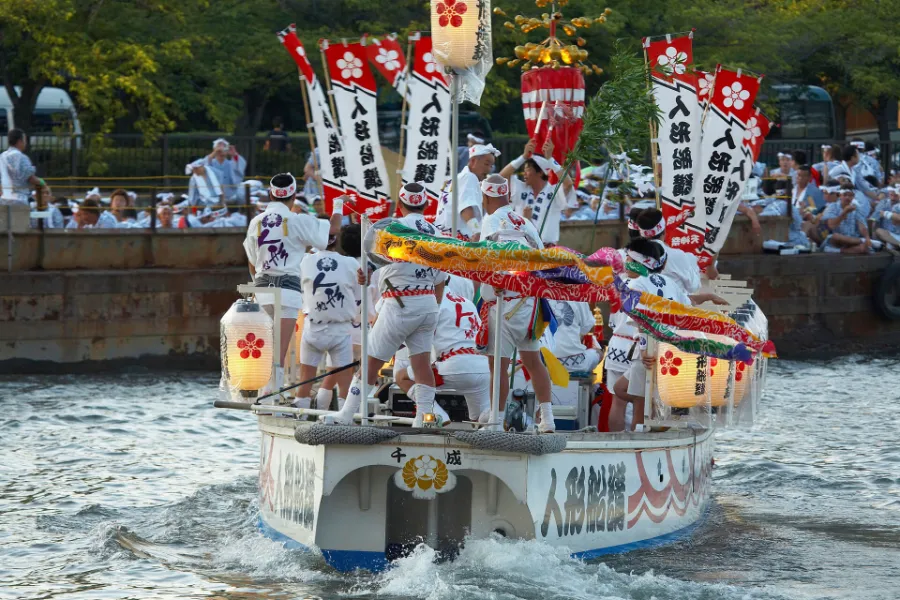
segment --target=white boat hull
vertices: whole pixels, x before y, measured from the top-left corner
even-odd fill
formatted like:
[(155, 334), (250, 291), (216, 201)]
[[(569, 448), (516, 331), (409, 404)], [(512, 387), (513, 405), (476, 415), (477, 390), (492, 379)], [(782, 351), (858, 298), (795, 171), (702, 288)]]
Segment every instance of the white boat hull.
[[(510, 538), (535, 539), (567, 548), (576, 556), (587, 558), (663, 543), (680, 536), (703, 517), (710, 498), (713, 436), (709, 430), (640, 434), (572, 434), (563, 452), (538, 456), (478, 449), (443, 435), (404, 435), (382, 444), (310, 446), (294, 439), (295, 420), (261, 416), (261, 465), (259, 485), (260, 525), (266, 534), (295, 546), (318, 547), (331, 565), (340, 570), (385, 568), (393, 552), (418, 540), (437, 545), (458, 544), (464, 537), (484, 539), (496, 531)], [(416, 465), (438, 465), (434, 479), (417, 479)], [(434, 494), (439, 485), (444, 486), (432, 501), (414, 498), (407, 483), (420, 487), (416, 494)]]

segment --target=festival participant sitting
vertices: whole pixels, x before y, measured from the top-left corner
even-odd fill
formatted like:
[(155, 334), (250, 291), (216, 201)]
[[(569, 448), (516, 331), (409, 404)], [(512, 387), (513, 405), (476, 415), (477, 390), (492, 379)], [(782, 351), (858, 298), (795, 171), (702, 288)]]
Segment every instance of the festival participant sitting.
[(189, 206), (211, 206), (223, 204), (225, 200), (223, 189), (214, 170), (202, 164), (200, 165), (189, 165), (190, 173), (191, 177), (189, 182), (188, 199)]
[(855, 193), (855, 199), (859, 202), (857, 210), (864, 220), (871, 211), (871, 200), (878, 200), (877, 187), (866, 181), (864, 168), (860, 161), (859, 151), (855, 145), (847, 144), (841, 149), (843, 160), (840, 165), (829, 171), (829, 176), (839, 180), (843, 176), (849, 179)]
[(696, 292), (700, 287), (700, 272), (696, 256), (677, 249), (672, 248), (665, 244), (665, 222), (662, 212), (655, 208), (649, 208), (641, 212), (637, 218), (637, 223), (641, 237), (650, 240), (655, 240), (663, 247), (667, 257), (664, 268), (664, 274), (677, 279), (688, 294)]
[(171, 205), (167, 204), (161, 204), (157, 206), (157, 217), (156, 228), (168, 229), (174, 227), (173, 217), (174, 213)]
[(813, 168), (817, 170), (822, 176), (822, 182), (826, 183), (834, 176), (830, 174), (831, 170), (839, 166), (842, 158), (840, 145), (827, 145), (823, 144), (821, 147), (822, 153), (822, 161), (813, 165)]
[[(334, 200), (335, 211), (329, 221), (321, 220), (309, 215), (296, 215), (290, 211), (296, 195), (297, 183), (291, 173), (283, 173), (272, 178), (269, 191), (269, 201), (265, 211), (251, 220), (247, 231), (247, 235), (243, 245), (248, 259), (250, 272), (257, 287), (277, 287), (281, 289), (282, 319), (274, 325), (281, 328), (281, 349), (274, 381), (275, 390), (281, 389), (284, 373), (284, 361), (302, 304), (300, 267), (308, 245), (321, 250), (326, 248), (330, 235), (335, 235), (339, 232), (344, 196)], [(274, 295), (261, 294), (256, 298), (270, 316), (274, 315)]]
[(442, 233), (452, 235), (452, 218), (451, 201), (453, 185), (458, 185), (458, 209), (457, 232), (460, 239), (478, 241), (482, 219), (480, 182), (493, 170), (496, 159), (501, 153), (490, 144), (474, 144), (468, 148), (468, 164), (456, 177), (442, 195), (434, 224)]
[[(523, 297), (516, 293), (506, 292), (501, 301), (495, 301), (490, 311), (488, 347), (492, 353), (499, 335), (501, 360), (500, 371), (500, 408), (502, 413), (509, 390), (508, 372), (513, 352), (517, 350), (523, 364), (531, 376), (536, 397), (540, 404), (541, 423), (538, 430), (544, 433), (556, 431), (551, 402), (551, 391), (549, 374), (540, 356), (540, 341), (532, 338), (530, 329), (537, 302), (535, 298)], [(482, 182), (483, 206), (486, 215), (482, 227), (483, 240), (489, 237), (498, 241), (517, 241), (539, 249), (544, 248), (537, 231), (531, 221), (515, 213), (509, 199), (509, 182), (500, 175), (491, 175)], [(491, 286), (481, 285), (482, 298), (488, 301), (496, 299), (495, 291)], [(501, 332), (495, 331), (495, 316), (497, 309), (501, 309)], [(499, 367), (490, 355), (491, 371)]]
[(802, 165), (797, 167), (796, 172), (796, 182), (792, 190), (792, 204), (800, 210), (801, 214), (809, 212), (811, 213), (824, 208), (825, 203), (819, 188), (813, 180), (812, 169), (807, 165)]
[(831, 252), (849, 254), (862, 254), (867, 253), (872, 245), (865, 220), (858, 210), (859, 204), (855, 197), (855, 190), (851, 188), (842, 188), (840, 194), (839, 201), (828, 204), (822, 215), (822, 219), (832, 233), (826, 237), (823, 243), (824, 252)]
[[(489, 362), (486, 356), (479, 354), (474, 340), (480, 324), (477, 308), (471, 301), (446, 290), (440, 309), (437, 326), (434, 336), (432, 355), (437, 390), (448, 389), (463, 395), (466, 400), (469, 419), (474, 422), (487, 423), (490, 418), (490, 373)], [(414, 374), (407, 361), (395, 360), (394, 378), (396, 384), (407, 393), (413, 385)], [(439, 406), (435, 403), (436, 413)]]
[(778, 167), (770, 171), (770, 177), (778, 179), (789, 179), (793, 180), (794, 175), (794, 171), (792, 167), (793, 162), (793, 158), (790, 152), (777, 152), (778, 163)]
[[(405, 344), (408, 349), (415, 382), (408, 393), (416, 403), (417, 413), (414, 422), (415, 427), (422, 426), (425, 414), (432, 414), (434, 410), (435, 382), (430, 362), (430, 354), (438, 321), (439, 303), (444, 294), (446, 275), (438, 270), (406, 262), (394, 262), (379, 268), (378, 285), (383, 301), (378, 317), (370, 333), (368, 349), (368, 385), (376, 385), (380, 368)], [(424, 187), (417, 183), (407, 183), (399, 193), (399, 206), (402, 217), (397, 222), (427, 235), (437, 235), (437, 229), (427, 222), (422, 214), (427, 205), (427, 197)], [(349, 395), (341, 410), (322, 418), (327, 423), (350, 424), (361, 405), (361, 376), (358, 372), (351, 383)], [(368, 282), (361, 270), (358, 274), (363, 286)]]
[(879, 240), (893, 247), (895, 250), (900, 249), (900, 190), (896, 187), (892, 187), (888, 189), (888, 197), (882, 200), (877, 206), (874, 212), (874, 216), (876, 219), (876, 228), (873, 235)]
[(100, 201), (93, 195), (87, 198), (78, 206), (77, 210), (73, 209), (73, 218), (65, 229), (116, 228), (118, 224), (115, 218), (108, 212), (100, 208)]
[[(627, 258), (626, 273), (629, 278), (628, 287), (634, 291), (645, 292), (678, 302), (685, 305), (690, 305), (691, 301), (678, 281), (664, 273), (664, 266), (667, 261), (665, 248), (657, 242), (644, 239), (637, 239), (630, 242), (626, 248)], [(646, 369), (652, 367), (654, 358), (643, 352), (640, 357), (634, 356), (627, 373), (618, 378), (613, 386), (614, 402), (610, 416), (610, 428), (612, 432), (614, 421), (617, 426), (624, 423), (625, 403), (631, 403), (633, 407), (633, 425), (643, 424)], [(632, 352), (639, 351), (636, 346)]]
[(129, 214), (132, 204), (127, 192), (123, 189), (116, 189), (110, 196), (110, 213), (116, 220), (119, 227), (134, 227), (135, 219)]
[[(329, 236), (327, 249), (304, 256), (300, 266), (304, 311), (307, 316), (303, 328), (300, 352), (300, 380), (305, 381), (313, 378), (322, 360), (327, 352), (327, 368), (332, 369), (346, 366), (353, 362), (352, 337), (353, 321), (358, 318), (358, 308), (361, 297), (360, 286), (357, 281), (358, 261), (352, 257), (337, 253), (337, 236)], [(327, 409), (331, 402), (334, 383), (339, 387), (339, 399), (346, 398), (353, 371), (349, 370), (325, 378), (316, 396), (316, 409)], [(313, 384), (309, 383), (297, 388), (294, 406), (307, 409), (310, 405), (309, 393)]]
[[(553, 335), (554, 353), (565, 368), (570, 372), (577, 373), (592, 372), (600, 362), (600, 355), (592, 334), (596, 323), (588, 303), (582, 302), (557, 300), (552, 302), (552, 309), (558, 324), (557, 330)], [(588, 340), (591, 344), (586, 344), (584, 340)]]
[[(542, 243), (554, 245), (558, 243), (560, 232), (560, 221), (562, 210), (567, 208), (566, 193), (572, 186), (571, 178), (566, 175), (560, 190), (551, 198), (556, 186), (548, 182), (551, 171), (558, 176), (562, 176), (562, 167), (552, 158), (553, 142), (548, 139), (542, 150), (545, 156), (540, 156), (534, 153), (536, 142), (532, 138), (525, 146), (523, 154), (502, 169), (499, 175), (510, 180), (510, 195), (515, 210), (534, 224), (536, 230), (540, 231)], [(514, 174), (519, 168), (523, 168), (523, 179), (519, 178)]]

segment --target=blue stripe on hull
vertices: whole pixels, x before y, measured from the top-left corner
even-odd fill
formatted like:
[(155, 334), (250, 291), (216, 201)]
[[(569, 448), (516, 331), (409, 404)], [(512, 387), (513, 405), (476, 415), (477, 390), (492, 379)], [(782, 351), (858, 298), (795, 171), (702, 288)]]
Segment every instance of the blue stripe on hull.
[[(676, 542), (691, 535), (695, 529), (702, 524), (708, 513), (708, 505), (702, 515), (693, 523), (675, 531), (657, 537), (621, 545), (601, 548), (578, 552), (571, 554), (573, 558), (586, 560), (596, 558), (604, 555), (624, 553), (637, 550), (653, 548)], [(383, 552), (337, 550), (322, 549), (321, 551), (327, 563), (338, 571), (347, 572), (357, 569), (363, 569), (375, 572), (385, 570), (389, 565)], [(275, 541), (284, 543), (285, 547), (291, 549), (299, 549), (310, 551), (307, 546), (279, 532), (267, 524), (260, 515), (258, 526), (263, 535)]]

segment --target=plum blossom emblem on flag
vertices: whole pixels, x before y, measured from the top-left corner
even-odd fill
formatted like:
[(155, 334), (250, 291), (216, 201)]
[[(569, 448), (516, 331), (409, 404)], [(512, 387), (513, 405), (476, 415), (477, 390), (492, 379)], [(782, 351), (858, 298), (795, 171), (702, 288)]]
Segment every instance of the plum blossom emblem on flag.
[(739, 82), (735, 82), (730, 86), (726, 86), (722, 88), (722, 93), (724, 97), (723, 101), (723, 105), (729, 108), (733, 107), (738, 110), (743, 109), (746, 100), (750, 99), (750, 92), (742, 88), (742, 84)]
[(463, 22), (462, 15), (466, 13), (468, 8), (464, 1), (458, 0), (445, 0), (437, 5), (436, 10), (439, 16), (439, 23), (441, 27), (446, 27), (450, 25), (454, 27), (460, 27)]
[(346, 79), (354, 78), (357, 79), (362, 76), (362, 61), (351, 52), (348, 51), (344, 53), (342, 58), (339, 58), (336, 62), (339, 69), (340, 67), (342, 77)]
[(657, 62), (659, 70), (663, 73), (668, 76), (675, 74), (684, 74), (686, 70), (686, 65), (688, 58), (687, 52), (679, 51), (673, 46), (670, 46), (666, 49), (665, 54), (659, 56)]
[(378, 51), (378, 55), (374, 58), (377, 62), (383, 65), (386, 70), (393, 71), (400, 67), (399, 56), (396, 50), (391, 49), (379, 48)]

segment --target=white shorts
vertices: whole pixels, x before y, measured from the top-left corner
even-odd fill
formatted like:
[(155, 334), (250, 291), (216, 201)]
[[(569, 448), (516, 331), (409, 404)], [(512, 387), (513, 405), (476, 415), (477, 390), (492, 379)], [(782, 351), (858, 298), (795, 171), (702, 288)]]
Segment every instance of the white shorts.
[(412, 314), (394, 303), (385, 303), (374, 325), (370, 331), (368, 339), (368, 355), (386, 362), (405, 344), (409, 351), (410, 356), (426, 353), (430, 353), (433, 343), (434, 333), (438, 320), (438, 312), (432, 312), (425, 314)]
[[(477, 420), (482, 412), (490, 408), (490, 373), (461, 373), (457, 374), (442, 375), (443, 385), (436, 387), (437, 391), (452, 390), (464, 396), (466, 400), (470, 419)], [(412, 367), (407, 364), (400, 367), (406, 368), (409, 379), (415, 380)], [(395, 379), (398, 368), (395, 360)]]
[[(300, 312), (300, 308), (291, 306), (282, 305), (281, 310), (281, 319), (291, 319), (296, 320), (299, 316)], [(261, 306), (266, 313), (274, 320), (274, 304), (261, 304)]]
[[(540, 350), (540, 341), (530, 339), (529, 331), (531, 327), (535, 298), (528, 298), (523, 301), (519, 298), (501, 302), (505, 305), (501, 319), (501, 358), (511, 358), (514, 350), (535, 352)], [(489, 343), (487, 351), (489, 356), (493, 356), (495, 340), (495, 324), (497, 303), (490, 308), (489, 323)], [(515, 313), (511, 312), (518, 306)]]
[(353, 352), (351, 340), (352, 323), (346, 322), (340, 323), (316, 324), (306, 323), (302, 335), (300, 353), (300, 362), (304, 365), (318, 367), (327, 353), (327, 359), (326, 366), (330, 368), (345, 366), (353, 362)]
[(629, 383), (627, 392), (631, 395), (643, 397), (645, 396), (646, 386), (646, 368), (641, 360), (638, 359), (633, 361), (628, 373), (628, 379)]
[(600, 357), (599, 353), (596, 349), (590, 348), (581, 353), (564, 357), (558, 357), (563, 366), (570, 372), (591, 372), (596, 368), (600, 361)]

